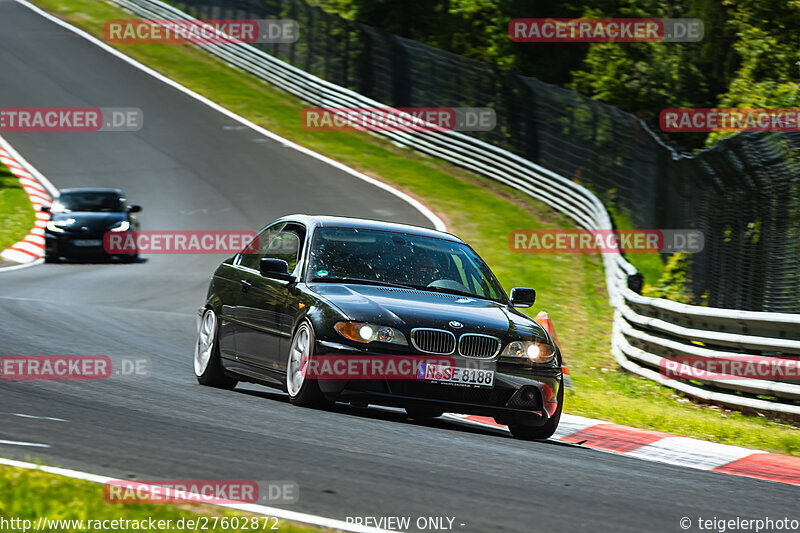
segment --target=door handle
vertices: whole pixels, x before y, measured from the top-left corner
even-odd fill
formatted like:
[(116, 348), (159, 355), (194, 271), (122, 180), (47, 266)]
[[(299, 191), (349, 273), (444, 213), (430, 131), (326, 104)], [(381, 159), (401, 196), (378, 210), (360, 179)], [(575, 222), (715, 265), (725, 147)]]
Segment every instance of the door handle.
[(245, 280), (240, 280), (240, 282), (242, 286), (242, 292), (247, 292), (251, 287), (252, 286), (251, 283)]

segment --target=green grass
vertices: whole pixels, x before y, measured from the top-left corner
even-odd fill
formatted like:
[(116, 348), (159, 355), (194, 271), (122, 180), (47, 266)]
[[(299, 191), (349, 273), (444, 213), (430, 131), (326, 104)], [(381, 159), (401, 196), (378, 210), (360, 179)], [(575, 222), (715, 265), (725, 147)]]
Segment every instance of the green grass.
[[(566, 398), (566, 412), (635, 426), (736, 445), (800, 455), (800, 435), (794, 426), (760, 417), (750, 417), (688, 402), (667, 388), (618, 370), (609, 350), (612, 319), (600, 258), (595, 254), (521, 254), (510, 251), (507, 238), (512, 230), (539, 228), (573, 228), (569, 219), (523, 194), (440, 161), (398, 147), (368, 134), (348, 132), (313, 132), (302, 129), (299, 115), (304, 106), (299, 100), (233, 68), (189, 45), (151, 44), (125, 44), (113, 46), (214, 101), (264, 127), (391, 184), (424, 201), (444, 219), (451, 231), (468, 241), (487, 260), (506, 289), (517, 285), (538, 288), (539, 297), (530, 314), (545, 310), (551, 314), (577, 389)], [(36, 0), (39, 5), (102, 38), (104, 21), (131, 17), (127, 13), (107, 3), (94, 0)]]
[[(659, 253), (627, 253), (625, 257), (644, 277), (644, 283), (654, 285), (660, 278), (664, 271), (664, 264)], [(628, 216), (618, 209), (608, 208), (609, 211), (614, 220), (617, 229), (621, 230), (636, 229)], [(659, 229), (657, 228), (644, 228), (647, 229)]]
[[(165, 521), (162, 525), (171, 525), (161, 531), (178, 532), (182, 531), (193, 532), (199, 529), (186, 527), (187, 520), (201, 520), (209, 527), (201, 531), (269, 531), (276, 523), (276, 519), (266, 520), (264, 516), (244, 513), (216, 506), (193, 504), (125, 504), (107, 503), (103, 495), (103, 485), (56, 475), (37, 470), (0, 466), (0, 519), (14, 518), (33, 522), (29, 530), (35, 529), (37, 522), (41, 516), (52, 520), (83, 520), (83, 528), (75, 523), (50, 528), (49, 531), (68, 532), (82, 532), (112, 528), (88, 527), (87, 521), (121, 520), (138, 521), (153, 519), (156, 524), (161, 520)], [(291, 533), (310, 533), (330, 530), (292, 523), (278, 518), (276, 527), (279, 531)], [(128, 527), (113, 528), (114, 531), (142, 531), (127, 523)], [(16, 527), (0, 525), (0, 530), (22, 530), (22, 526)], [(258, 517), (258, 528), (246, 527), (255, 524), (252, 519)], [(237, 519), (238, 528), (231, 527), (231, 519)], [(148, 521), (143, 529), (148, 530)]]
[(35, 221), (34, 210), (29, 198), (17, 179), (10, 172), (5, 166), (0, 165), (0, 251), (4, 250), (25, 237), (33, 226)]

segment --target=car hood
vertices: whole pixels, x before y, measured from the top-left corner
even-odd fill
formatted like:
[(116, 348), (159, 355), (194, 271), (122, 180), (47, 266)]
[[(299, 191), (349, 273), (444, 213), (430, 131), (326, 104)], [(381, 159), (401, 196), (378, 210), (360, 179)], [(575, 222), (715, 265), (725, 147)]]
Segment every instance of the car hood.
[[(526, 316), (498, 302), (451, 294), (399, 288), (349, 284), (335, 284), (317, 283), (310, 286), (312, 290), (333, 304), (354, 321), (361, 321), (396, 327), (407, 332), (411, 329), (421, 327), (442, 329), (459, 333), (474, 332), (505, 337), (509, 334), (530, 335), (547, 338), (540, 325)], [(450, 325), (451, 320), (462, 323), (462, 328), (455, 328)]]
[(85, 212), (52, 213), (51, 221), (66, 231), (79, 232), (103, 232), (109, 229), (122, 220), (127, 220), (127, 214), (123, 212), (105, 212), (101, 213)]

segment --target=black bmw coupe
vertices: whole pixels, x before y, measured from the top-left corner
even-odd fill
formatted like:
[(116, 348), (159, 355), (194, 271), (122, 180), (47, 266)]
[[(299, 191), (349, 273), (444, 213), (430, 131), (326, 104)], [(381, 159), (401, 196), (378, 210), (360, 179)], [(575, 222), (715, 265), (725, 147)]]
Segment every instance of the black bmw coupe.
[(194, 360), (194, 371), (200, 384), (231, 389), (241, 380), (284, 389), (294, 405), (324, 408), (339, 400), (357, 405), (376, 404), (403, 407), (414, 418), (433, 418), (447, 412), (489, 416), (506, 425), (518, 439), (545, 439), (557, 429), (563, 402), (561, 353), (544, 328), (516, 308), (532, 306), (536, 295), (533, 289), (514, 288), (509, 298), (487, 265), (464, 241), (450, 234), (413, 226), (341, 217), (294, 215), (270, 223), (246, 249), (222, 263), (212, 276), (205, 305), (198, 310), (198, 337)]

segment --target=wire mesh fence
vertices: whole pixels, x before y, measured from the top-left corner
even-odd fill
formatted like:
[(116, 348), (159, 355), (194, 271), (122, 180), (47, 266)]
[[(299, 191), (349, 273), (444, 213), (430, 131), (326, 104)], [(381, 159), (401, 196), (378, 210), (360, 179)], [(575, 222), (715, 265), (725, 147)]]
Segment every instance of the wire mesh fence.
[(705, 235), (705, 249), (693, 257), (691, 279), (696, 302), (718, 307), (749, 310), (800, 313), (800, 133), (739, 134), (695, 155), (681, 154), (667, 144), (645, 122), (630, 114), (587, 97), (493, 65), (473, 60), (344, 19), (298, 0), (174, 0), (170, 3), (200, 19), (260, 19), (291, 18), (298, 22), (301, 36), (296, 42), (253, 45), (312, 74), (386, 104), (399, 107), (492, 107), (497, 115), (497, 128), (471, 134), (579, 182), (629, 217), (638, 229), (700, 229)]

